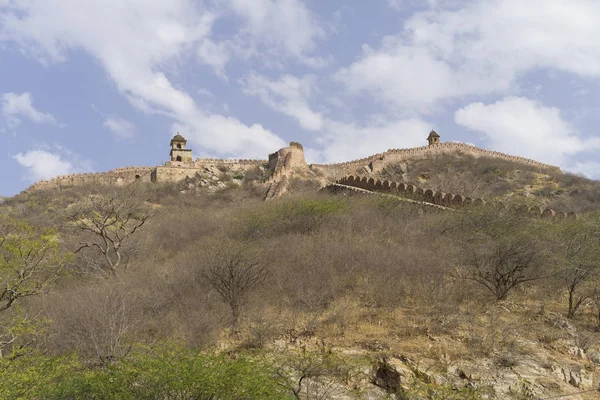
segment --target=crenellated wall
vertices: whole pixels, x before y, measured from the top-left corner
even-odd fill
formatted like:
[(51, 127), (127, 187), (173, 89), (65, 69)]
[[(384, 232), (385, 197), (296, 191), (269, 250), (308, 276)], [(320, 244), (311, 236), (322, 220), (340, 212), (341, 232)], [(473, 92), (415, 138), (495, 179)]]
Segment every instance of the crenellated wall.
[[(334, 164), (313, 164), (310, 170), (306, 164), (302, 144), (292, 141), (289, 146), (270, 154), (268, 160), (234, 159), (200, 158), (193, 161), (168, 161), (163, 166), (151, 167), (130, 167), (120, 168), (104, 173), (75, 174), (59, 176), (50, 180), (42, 180), (30, 186), (25, 192), (47, 188), (87, 184), (96, 182), (107, 184), (121, 185), (139, 181), (148, 182), (176, 182), (213, 168), (223, 166), (234, 169), (244, 170), (267, 165), (271, 173), (266, 183), (274, 186), (267, 191), (267, 198), (280, 196), (286, 191), (287, 183), (296, 173), (313, 180), (320, 170), (335, 180), (341, 177), (354, 177), (360, 169), (369, 173), (379, 172), (389, 163), (425, 158), (447, 152), (461, 152), (478, 157), (482, 156), (507, 160), (546, 170), (559, 170), (558, 167), (538, 162), (530, 159), (482, 149), (475, 146), (457, 142), (441, 143), (409, 149), (394, 149), (358, 160)], [(460, 202), (463, 196), (427, 191), (409, 185), (405, 189), (407, 193), (418, 196), (435, 198), (437, 202)], [(551, 214), (556, 218), (557, 213), (540, 211), (540, 215), (545, 217)], [(375, 187), (374, 190), (391, 190), (392, 188)], [(464, 202), (475, 201), (464, 197)], [(370, 185), (361, 181), (360, 185)], [(375, 180), (372, 185), (378, 185)]]
[(367, 167), (374, 172), (380, 172), (386, 164), (411, 160), (427, 158), (433, 155), (459, 151), (477, 157), (485, 157), (501, 159), (539, 168), (545, 170), (558, 171), (559, 167), (543, 163), (530, 159), (522, 157), (509, 155), (501, 152), (485, 150), (475, 146), (458, 142), (445, 142), (432, 145), (406, 149), (393, 149), (364, 158), (352, 161), (332, 164), (312, 164), (311, 167), (323, 169), (336, 178), (341, 176), (345, 176), (356, 173), (359, 168)]
[[(491, 207), (497, 209), (507, 209), (507, 205), (502, 202), (487, 202), (481, 198), (473, 198), (459, 194), (452, 194), (423, 188), (410, 184), (387, 181), (376, 180), (373, 178), (350, 175), (337, 180), (337, 184), (360, 189), (371, 192), (375, 192), (388, 193), (407, 197), (415, 201), (447, 208), (460, 208), (466, 206)], [(579, 216), (573, 212), (566, 213), (557, 211), (547, 208), (542, 210), (539, 206), (534, 206), (530, 208), (525, 205), (521, 205), (516, 210), (522, 213), (535, 218), (552, 218), (557, 220), (568, 219), (575, 219)]]
[(183, 180), (186, 176), (193, 177), (196, 173), (201, 171), (205, 168), (213, 166), (219, 167), (221, 165), (236, 169), (245, 170), (266, 164), (267, 160), (231, 159), (197, 159), (191, 163), (187, 162), (167, 161), (164, 166), (150, 167), (152, 166), (132, 166), (114, 169), (107, 172), (93, 173), (86, 173), (63, 175), (47, 180), (41, 180), (33, 184), (23, 191), (23, 193), (43, 189), (55, 188), (65, 186), (79, 186), (92, 183), (120, 185), (129, 184), (135, 182), (173, 182)]
[(92, 183), (108, 184), (121, 185), (135, 182), (137, 181), (150, 182), (153, 171), (156, 167), (136, 166), (117, 168), (108, 172), (72, 174), (58, 176), (48, 180), (41, 180), (33, 184), (24, 191), (25, 192), (43, 189), (54, 188), (65, 186), (79, 186)]

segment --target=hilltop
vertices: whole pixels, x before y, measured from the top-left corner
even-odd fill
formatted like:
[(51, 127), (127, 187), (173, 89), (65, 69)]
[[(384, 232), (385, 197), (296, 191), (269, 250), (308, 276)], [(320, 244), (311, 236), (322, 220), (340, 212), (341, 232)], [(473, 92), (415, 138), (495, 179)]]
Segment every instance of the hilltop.
[(440, 134), (432, 130), (427, 138), (428, 146), (408, 149), (393, 149), (358, 160), (334, 164), (306, 164), (302, 145), (295, 142), (271, 154), (265, 160), (193, 159), (192, 150), (186, 147), (187, 140), (178, 133), (170, 142), (170, 161), (159, 167), (125, 167), (102, 173), (72, 174), (36, 182), (23, 193), (51, 188), (97, 184), (120, 186), (143, 182), (162, 183), (209, 179), (218, 181), (223, 172), (227, 172), (233, 182), (250, 181), (263, 190), (266, 199), (282, 196), (287, 190), (291, 180), (313, 183), (318, 189), (348, 177), (365, 177), (377, 180), (408, 184), (437, 192), (459, 194), (464, 198), (484, 198), (489, 202), (501, 201), (516, 206), (524, 204), (530, 207), (548, 208), (563, 213), (587, 211), (596, 208), (600, 192), (600, 184), (583, 177), (561, 172), (560, 168), (525, 158), (487, 150), (457, 142), (441, 142)]
[[(49, 260), (43, 256), (39, 265), (64, 265), (59, 274), (48, 268), (34, 278), (49, 277), (34, 295), (25, 295), (0, 314), (0, 351), (18, 355), (12, 362), (0, 358), (0, 367), (11, 365), (6, 385), (0, 384), (0, 398), (14, 398), (19, 388), (28, 387), (23, 398), (78, 398), (112, 396), (117, 390), (129, 399), (180, 396), (203, 398), (329, 399), (533, 399), (577, 393), (569, 399), (596, 399), (600, 361), (600, 299), (598, 183), (542, 163), (453, 143), (442, 143), (438, 140), (420, 149), (393, 150), (344, 164), (306, 165), (301, 144), (293, 143), (261, 160), (193, 160), (182, 138), (173, 138), (171, 160), (163, 166), (120, 170), (116, 173), (64, 177), (38, 184), (0, 204), (1, 238), (12, 232), (53, 249)], [(20, 260), (11, 249), (0, 246), (6, 260)], [(11, 269), (1, 269), (3, 283), (12, 278)]]

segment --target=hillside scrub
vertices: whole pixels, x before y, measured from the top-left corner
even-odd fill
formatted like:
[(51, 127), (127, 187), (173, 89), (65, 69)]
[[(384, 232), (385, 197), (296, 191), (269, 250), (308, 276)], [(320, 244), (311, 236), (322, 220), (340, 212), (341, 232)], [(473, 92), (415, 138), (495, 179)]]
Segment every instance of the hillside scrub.
[(409, 161), (405, 164), (387, 164), (377, 178), (407, 183), (448, 193), (457, 194), (473, 198), (483, 198), (489, 201), (501, 200), (506, 202), (520, 204), (524, 203), (530, 206), (538, 206), (564, 212), (585, 212), (597, 210), (600, 205), (600, 183), (578, 175), (556, 171), (544, 171), (534, 166), (516, 163), (506, 160), (491, 158), (483, 156), (477, 157), (458, 152), (453, 154), (442, 154), (429, 158)]
[[(485, 208), (466, 212), (437, 212), (389, 197), (337, 196), (323, 193), (298, 195), (266, 202), (245, 185), (210, 194), (181, 194), (174, 185), (136, 187), (136, 200), (151, 217), (128, 238), (127, 266), (106, 274), (93, 267), (107, 262), (102, 251), (76, 253), (62, 268), (70, 274), (52, 282), (42, 294), (26, 299), (21, 306), (24, 314), (41, 316), (45, 322), (34, 352), (11, 363), (0, 360), (16, 382), (39, 379), (50, 391), (18, 395), (24, 398), (105, 398), (109, 381), (120, 398), (208, 398), (207, 393), (223, 393), (224, 398), (309, 398), (306, 387), (321, 391), (325, 386), (365, 388), (337, 357), (323, 358), (331, 348), (351, 348), (359, 354), (397, 356), (405, 353), (434, 360), (434, 371), (447, 371), (451, 362), (487, 357), (498, 368), (517, 365), (535, 351), (516, 342), (555, 344), (576, 340), (557, 325), (564, 315), (581, 333), (593, 333), (598, 313), (593, 304), (597, 260), (595, 231), (589, 230), (589, 247), (576, 254), (568, 249), (568, 241), (587, 231), (568, 225)], [(34, 229), (55, 226), (57, 251), (66, 254), (78, 250), (80, 238), (67, 236), (75, 226), (64, 212), (87, 198), (124, 200), (132, 195), (130, 188), (79, 187), (52, 190), (13, 197), (0, 206), (0, 215), (29, 224)], [(325, 352), (311, 359), (322, 360), (322, 375), (298, 382), (308, 361), (305, 353), (318, 346)], [(589, 266), (590, 275), (571, 292), (575, 307), (567, 310), (569, 269)], [(412, 384), (414, 393), (426, 393), (434, 382), (420, 379)], [(597, 220), (595, 213), (584, 214), (577, 223)], [(451, 383), (436, 386), (439, 394), (453, 390)], [(161, 347), (164, 342), (177, 343), (177, 351)], [(292, 359), (280, 360), (278, 350)], [(358, 369), (372, 368), (369, 360)]]

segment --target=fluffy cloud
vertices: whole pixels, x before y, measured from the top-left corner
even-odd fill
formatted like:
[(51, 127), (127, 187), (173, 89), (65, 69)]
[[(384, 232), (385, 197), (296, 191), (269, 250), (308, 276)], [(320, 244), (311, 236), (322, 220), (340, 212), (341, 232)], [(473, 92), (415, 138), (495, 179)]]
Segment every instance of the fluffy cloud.
[[(266, 152), (281, 143), (280, 139), (272, 133), (256, 135), (256, 126), (247, 126), (236, 119), (213, 115), (199, 108), (191, 96), (174, 85), (167, 77), (165, 68), (172, 62), (184, 57), (186, 50), (195, 48), (209, 38), (216, 15), (198, 3), (188, 0), (175, 0), (167, 2), (160, 0), (137, 1), (133, 0), (82, 1), (77, 0), (31, 0), (14, 6), (12, 11), (0, 13), (0, 40), (9, 40), (19, 43), (23, 51), (45, 63), (64, 61), (70, 49), (82, 49), (99, 60), (118, 88), (129, 100), (131, 104), (147, 112), (155, 112), (171, 116), (180, 125), (190, 126), (194, 133), (188, 136), (191, 141), (202, 146), (209, 151), (219, 151), (224, 141), (232, 142), (228, 147), (233, 152), (245, 152), (244, 145), (251, 144), (251, 148), (260, 147)], [(213, 51), (200, 51), (198, 55), (206, 57), (206, 63), (217, 66), (222, 62)], [(216, 121), (225, 121), (224, 127), (231, 130), (218, 130)], [(303, 49), (310, 44), (300, 39)], [(212, 125), (215, 129), (205, 130), (205, 125)]]
[(33, 105), (33, 100), (31, 94), (27, 92), (19, 94), (15, 93), (5, 93), (0, 96), (0, 111), (6, 120), (9, 126), (14, 127), (21, 123), (21, 118), (25, 118), (36, 123), (56, 123), (56, 119), (52, 114), (41, 112), (35, 109)]
[(74, 172), (75, 169), (71, 162), (62, 159), (60, 155), (42, 150), (35, 150), (24, 153), (19, 153), (12, 157), (27, 171), (26, 175), (29, 180), (34, 181), (42, 179), (48, 179), (60, 175), (68, 174)]
[(124, 119), (116, 117), (112, 117), (105, 120), (103, 126), (107, 128), (120, 139), (127, 139), (132, 138), (135, 134), (136, 128), (134, 124)]
[(582, 174), (590, 178), (595, 179), (600, 179), (600, 163), (593, 161), (584, 161), (582, 162), (575, 162), (565, 168), (565, 170), (575, 173)]
[(319, 133), (316, 140), (321, 149), (307, 149), (306, 153), (311, 162), (336, 162), (359, 158), (372, 154), (384, 151), (390, 148), (401, 148), (419, 146), (423, 144), (430, 125), (418, 118), (400, 119), (393, 119), (385, 117), (374, 118), (365, 124), (345, 122), (328, 117), (314, 111), (310, 106), (310, 101), (316, 89), (316, 80), (314, 76), (306, 76), (299, 78), (288, 74), (273, 80), (259, 74), (253, 73), (241, 81), (246, 94), (258, 97), (262, 102), (272, 109), (297, 120), (302, 128)]
[[(227, 157), (264, 159), (272, 151), (286, 146), (286, 143), (279, 137), (263, 127), (259, 124), (255, 124), (250, 126), (241, 125), (237, 119), (218, 115), (212, 115), (208, 117), (202, 117), (197, 121), (190, 120), (189, 125), (178, 123), (174, 125), (174, 131), (182, 132), (186, 132), (186, 138), (191, 139), (196, 143), (204, 148), (210, 148), (222, 155)], [(215, 143), (208, 142), (209, 138), (221, 136), (224, 137), (224, 131), (226, 134), (226, 139)]]
[(407, 109), (421, 113), (431, 111), (431, 107), (442, 100), (469, 95), (480, 95), (509, 92), (519, 75), (531, 69), (542, 67), (552, 68), (587, 77), (600, 77), (600, 43), (595, 38), (600, 36), (600, 3), (594, 0), (574, 0), (566, 2), (561, 0), (484, 0), (461, 3), (457, 9), (455, 2), (441, 2), (439, 9), (416, 13), (406, 21), (403, 32), (396, 36), (384, 38), (379, 49), (364, 45), (362, 55), (355, 63), (338, 71), (337, 78), (353, 94), (367, 93), (383, 104), (400, 109)]
[(264, 49), (271, 55), (283, 53), (311, 66), (317, 67), (325, 65), (327, 61), (323, 58), (309, 55), (316, 47), (317, 41), (325, 37), (325, 31), (321, 26), (316, 17), (301, 0), (228, 0), (230, 8), (243, 22), (242, 32), (238, 35), (239, 39), (253, 47)]
[(547, 107), (535, 101), (519, 97), (509, 97), (492, 104), (472, 103), (458, 110), (455, 114), (455, 122), (471, 130), (482, 133), (488, 142), (491, 149), (508, 153), (518, 155), (561, 166), (566, 166), (570, 164), (568, 157), (581, 152), (600, 148), (600, 144), (597, 139), (588, 139), (580, 137), (572, 126), (561, 117), (559, 108)]
[(368, 125), (360, 125), (330, 120), (325, 120), (324, 131), (318, 142), (322, 147), (318, 157), (319, 162), (341, 162), (360, 158), (388, 150), (392, 148), (407, 148), (425, 145), (426, 134), (432, 129), (430, 124), (418, 118), (411, 119), (371, 121)]
[(300, 78), (290, 75), (285, 75), (277, 80), (271, 80), (264, 76), (253, 73), (242, 80), (243, 90), (247, 95), (256, 96), (265, 104), (272, 109), (280, 112), (296, 119), (303, 128), (312, 131), (320, 131), (323, 127), (323, 116), (319, 113), (314, 112), (310, 107), (308, 103), (311, 94), (314, 90), (315, 78), (310, 76)]

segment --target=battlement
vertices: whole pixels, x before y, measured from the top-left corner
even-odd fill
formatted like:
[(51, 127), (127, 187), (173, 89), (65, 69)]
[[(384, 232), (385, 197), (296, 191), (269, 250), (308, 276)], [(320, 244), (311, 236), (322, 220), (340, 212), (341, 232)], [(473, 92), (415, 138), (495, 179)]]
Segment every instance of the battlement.
[(228, 164), (233, 165), (237, 164), (242, 165), (263, 165), (268, 163), (268, 160), (252, 159), (230, 159), (208, 158), (197, 158), (194, 162), (197, 164)]
[[(390, 181), (386, 180), (383, 181), (372, 178), (351, 175), (337, 180), (335, 184), (359, 189), (370, 192), (375, 192), (388, 193), (409, 198), (410, 199), (428, 205), (434, 205), (443, 208), (460, 208), (468, 206), (490, 207), (501, 210), (509, 207), (502, 201), (493, 202), (488, 202), (481, 198), (473, 198), (459, 194), (445, 193), (441, 191), (427, 188), (423, 188), (415, 185)], [(575, 212), (560, 212), (547, 208), (543, 209), (538, 206), (529, 207), (525, 205), (520, 205), (514, 210), (530, 217), (539, 218), (552, 218), (558, 220), (579, 218)]]
[[(199, 158), (192, 160), (191, 149), (185, 148), (187, 141), (178, 133), (171, 141), (171, 159), (162, 166), (134, 166), (119, 168), (106, 172), (62, 175), (48, 180), (42, 180), (31, 185), (25, 192), (47, 188), (94, 183), (121, 185), (139, 181), (152, 182), (176, 182), (200, 173), (213, 166), (224, 166), (234, 169), (246, 170), (261, 166), (268, 166), (271, 175), (265, 183), (277, 184), (278, 190), (269, 190), (268, 193), (275, 193), (279, 195), (285, 192), (285, 183), (298, 171), (309, 171), (304, 155), (303, 146), (297, 142), (290, 142), (289, 146), (270, 154), (267, 160), (239, 159)], [(483, 149), (460, 142), (452, 142), (440, 143), (438, 134), (433, 130), (428, 138), (429, 146), (404, 149), (393, 149), (357, 160), (331, 164), (314, 164), (310, 167), (322, 169), (335, 179), (356, 174), (358, 169), (368, 167), (368, 171), (377, 171), (389, 163), (425, 158), (446, 152), (461, 152), (478, 157), (482, 156), (507, 160), (545, 170), (558, 171), (558, 167), (526, 158)]]
[(543, 170), (560, 171), (559, 167), (543, 163), (524, 157), (510, 155), (500, 152), (487, 150), (471, 145), (459, 142), (445, 142), (432, 145), (405, 149), (390, 149), (384, 152), (360, 159), (346, 162), (330, 164), (313, 164), (312, 166), (324, 169), (333, 172), (334, 175), (346, 175), (354, 173), (356, 168), (362, 167), (373, 163), (377, 164), (419, 159), (430, 157), (430, 156), (447, 152), (454, 152), (458, 151), (478, 157), (486, 157), (506, 160), (525, 165), (532, 166)]
[(130, 166), (113, 169), (107, 172), (71, 174), (58, 176), (47, 180), (41, 180), (33, 184), (22, 192), (28, 192), (36, 190), (53, 188), (65, 186), (80, 186), (92, 183), (120, 185), (137, 181), (151, 181), (151, 174), (155, 167), (145, 166)]

